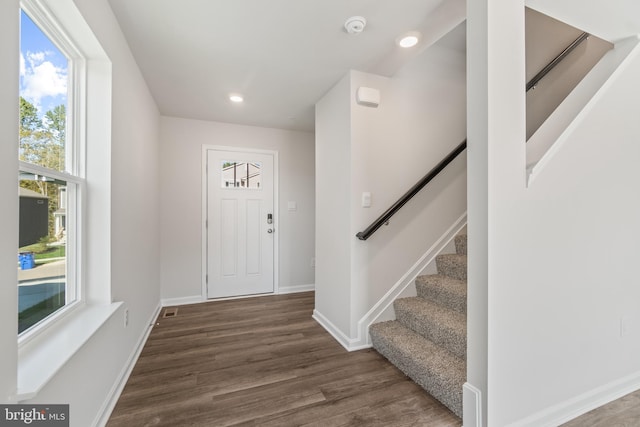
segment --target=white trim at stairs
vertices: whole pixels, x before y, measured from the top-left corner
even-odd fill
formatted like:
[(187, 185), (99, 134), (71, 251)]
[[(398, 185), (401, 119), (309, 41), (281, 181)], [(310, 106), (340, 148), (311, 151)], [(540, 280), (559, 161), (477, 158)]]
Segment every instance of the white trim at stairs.
[(127, 361), (116, 381), (109, 392), (105, 400), (97, 414), (92, 425), (98, 427), (105, 427), (116, 404), (141, 353), (154, 325), (157, 318), (161, 310), (160, 303), (153, 312), (147, 324), (149, 325), (143, 332), (140, 337), (137, 344)]
[(482, 427), (482, 394), (480, 389), (467, 382), (463, 386), (463, 427)]
[(312, 317), (344, 347), (347, 351), (355, 351), (372, 347), (370, 337), (368, 332), (371, 324), (375, 323), (378, 319), (393, 303), (405, 290), (409, 286), (415, 283), (415, 279), (424, 271), (427, 266), (435, 261), (436, 256), (440, 254), (445, 247), (452, 242), (456, 235), (466, 226), (467, 216), (466, 211), (452, 225), (398, 281), (357, 323), (357, 338), (350, 338), (323, 315), (315, 309)]
[(620, 398), (630, 393), (640, 389), (640, 370), (628, 376), (612, 382), (567, 400), (561, 403), (545, 409), (510, 425), (513, 427), (529, 426), (534, 427), (554, 427), (562, 424), (601, 406)]
[(317, 322), (328, 332), (332, 335), (335, 340), (339, 343), (348, 351), (353, 351), (363, 349), (371, 346), (364, 346), (358, 347), (356, 344), (356, 340), (352, 339), (347, 336), (335, 325), (327, 318), (323, 315), (316, 309), (314, 309), (312, 317)]
[(358, 335), (356, 339), (352, 339), (353, 350), (371, 347), (371, 340), (368, 332), (371, 325), (376, 322), (383, 312), (385, 312), (402, 293), (409, 286), (415, 283), (417, 276), (421, 274), (429, 264), (435, 262), (435, 259), (465, 226), (467, 221), (467, 214), (465, 211), (449, 228), (420, 258), (411, 268), (408, 272), (404, 274), (376, 304), (358, 321), (357, 328)]

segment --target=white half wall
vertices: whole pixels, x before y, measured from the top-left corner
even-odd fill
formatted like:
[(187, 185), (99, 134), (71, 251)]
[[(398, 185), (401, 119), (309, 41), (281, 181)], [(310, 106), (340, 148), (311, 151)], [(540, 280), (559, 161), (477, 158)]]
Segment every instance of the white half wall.
[[(163, 301), (202, 301), (202, 177), (202, 145), (209, 145), (274, 150), (278, 152), (279, 166), (279, 287), (285, 291), (293, 289), (306, 290), (314, 283), (314, 269), (311, 264), (314, 256), (314, 231), (315, 211), (314, 188), (314, 142), (312, 133), (167, 117), (161, 117), (161, 178), (160, 182), (162, 197), (161, 254), (161, 277), (162, 297)], [(288, 211), (288, 201), (296, 202), (297, 210)]]

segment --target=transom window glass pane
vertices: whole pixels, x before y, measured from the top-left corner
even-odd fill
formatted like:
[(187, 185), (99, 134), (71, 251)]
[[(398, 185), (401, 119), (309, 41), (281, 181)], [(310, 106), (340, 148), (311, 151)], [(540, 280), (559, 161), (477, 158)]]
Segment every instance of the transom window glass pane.
[(66, 182), (43, 176), (21, 172), (19, 184), (19, 240), (18, 263), (18, 290), (19, 333), (29, 328), (75, 299), (75, 290), (67, 288), (67, 191), (69, 186)]
[(224, 160), (221, 165), (221, 184), (222, 188), (248, 189), (259, 190), (261, 189), (261, 162), (240, 161)]
[(19, 159), (25, 162), (42, 166), (59, 171), (65, 171), (69, 166), (67, 159), (70, 154), (66, 152), (66, 115), (69, 60), (25, 13), (21, 11), (20, 84), (20, 128)]

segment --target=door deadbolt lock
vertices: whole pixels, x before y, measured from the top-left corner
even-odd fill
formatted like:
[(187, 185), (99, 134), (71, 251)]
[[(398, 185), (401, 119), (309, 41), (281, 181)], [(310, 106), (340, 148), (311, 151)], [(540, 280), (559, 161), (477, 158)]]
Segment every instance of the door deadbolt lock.
[(267, 224), (272, 224), (273, 222), (273, 218), (271, 213), (270, 213), (268, 214), (267, 215)]

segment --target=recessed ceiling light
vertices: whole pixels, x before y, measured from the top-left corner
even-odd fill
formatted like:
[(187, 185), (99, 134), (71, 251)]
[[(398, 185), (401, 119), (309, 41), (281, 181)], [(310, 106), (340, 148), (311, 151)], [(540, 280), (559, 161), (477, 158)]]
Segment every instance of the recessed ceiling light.
[(402, 37), (398, 40), (398, 45), (401, 47), (405, 48), (409, 48), (414, 46), (419, 42), (419, 38), (417, 34), (408, 34)]
[(229, 96), (229, 100), (235, 103), (239, 103), (243, 102), (243, 98), (241, 95), (235, 94), (233, 94)]

